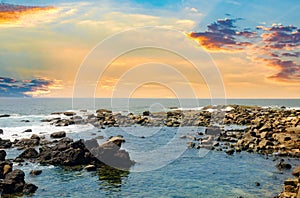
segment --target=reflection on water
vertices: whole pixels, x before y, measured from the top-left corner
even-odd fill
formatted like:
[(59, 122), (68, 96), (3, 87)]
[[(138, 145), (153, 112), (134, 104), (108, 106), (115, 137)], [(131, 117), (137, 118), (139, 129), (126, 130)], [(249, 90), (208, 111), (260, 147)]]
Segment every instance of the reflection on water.
[(108, 191), (108, 193), (114, 191), (112, 192), (116, 192), (121, 191), (122, 181), (123, 180), (128, 177), (129, 173), (129, 171), (122, 170), (116, 169), (112, 167), (108, 166), (104, 166), (99, 169), (98, 168), (97, 174), (100, 182), (99, 185), (100, 186), (100, 190)]

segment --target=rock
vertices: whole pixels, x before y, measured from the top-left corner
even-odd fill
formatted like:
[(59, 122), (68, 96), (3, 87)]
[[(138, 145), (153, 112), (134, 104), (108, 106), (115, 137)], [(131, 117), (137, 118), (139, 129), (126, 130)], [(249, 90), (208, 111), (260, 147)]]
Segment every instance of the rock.
[(26, 122), (27, 123), (31, 121), (29, 120), (21, 120), (21, 122)]
[(3, 129), (0, 129), (0, 135), (4, 133)]
[(32, 132), (32, 129), (27, 129), (23, 132)]
[(77, 114), (74, 112), (64, 112), (63, 114), (67, 116), (73, 116)]
[(300, 177), (300, 166), (298, 166), (295, 168), (294, 169), (292, 172), (293, 175), (297, 177)]
[(97, 169), (95, 165), (87, 165), (87, 167), (86, 165), (84, 169), (88, 171), (96, 171)]
[(262, 185), (258, 182), (255, 182), (256, 187), (257, 186), (258, 186)]
[(102, 114), (105, 113), (103, 114), (108, 113), (112, 113), (112, 111), (110, 110), (103, 109), (99, 109), (95, 112), (98, 114)]
[(143, 116), (150, 116), (150, 111), (144, 111), (143, 114)]
[(50, 135), (50, 137), (54, 139), (66, 137), (66, 132), (62, 131), (58, 132), (55, 132)]
[(5, 161), (6, 153), (6, 151), (4, 150), (0, 150), (0, 161)]
[(8, 140), (0, 138), (0, 149), (3, 148), (1, 149), (11, 148), (12, 144), (12, 143), (8, 138)]
[(28, 195), (35, 193), (35, 191), (39, 188), (35, 185), (30, 183), (28, 185), (26, 182), (23, 188), (23, 194)]
[(40, 175), (42, 172), (42, 170), (31, 170), (30, 173), (30, 175), (35, 176)]
[(193, 142), (189, 142), (187, 144), (189, 149), (190, 148), (194, 148), (195, 147), (195, 143)]
[(21, 139), (15, 143), (15, 146), (22, 148), (30, 147), (34, 147), (39, 145), (39, 140), (37, 139), (33, 139), (23, 138)]
[(291, 169), (292, 168), (291, 164), (285, 163), (284, 160), (282, 160), (278, 163), (277, 163), (276, 167), (279, 169)]
[(32, 137), (31, 135), (30, 139), (34, 139), (38, 140), (42, 139), (36, 134), (32, 134)]
[(17, 169), (7, 174), (4, 179), (0, 184), (0, 190), (2, 191), (2, 195), (9, 194), (15, 194), (19, 193), (23, 194), (29, 194), (33, 193), (37, 190), (37, 186), (36, 186), (33, 184), (26, 184), (24, 179), (25, 175), (25, 173), (21, 170)]
[(0, 118), (10, 117), (10, 115), (6, 114), (2, 114), (1, 113)]
[(22, 158), (27, 159), (37, 158), (39, 154), (38, 153), (34, 148), (29, 148), (27, 149), (22, 153), (18, 156), (18, 158)]
[(233, 155), (235, 151), (233, 150), (235, 149), (229, 149), (225, 151), (227, 153), (225, 154), (232, 155)]

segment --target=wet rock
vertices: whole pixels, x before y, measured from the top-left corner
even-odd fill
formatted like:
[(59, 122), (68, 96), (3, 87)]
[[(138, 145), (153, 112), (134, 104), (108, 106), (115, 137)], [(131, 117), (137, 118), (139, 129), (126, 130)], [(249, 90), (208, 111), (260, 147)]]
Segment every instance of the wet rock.
[(50, 137), (54, 139), (66, 137), (66, 132), (62, 131), (58, 132), (55, 132), (50, 135)]
[(6, 151), (4, 150), (0, 150), (0, 161), (5, 161), (6, 153)]
[(8, 138), (7, 140), (5, 139), (0, 138), (0, 149), (2, 149), (11, 148), (12, 144), (12, 143)]
[(0, 129), (0, 135), (4, 133), (3, 129)]
[(25, 130), (23, 131), (25, 132), (32, 132), (32, 129), (27, 129)]
[(0, 190), (2, 191), (2, 195), (9, 194), (15, 194), (19, 193), (23, 194), (29, 194), (34, 193), (37, 189), (37, 187), (33, 184), (26, 184), (25, 179), (24, 181), (25, 173), (21, 170), (17, 169), (7, 174), (2, 182), (0, 182)]
[(25, 122), (26, 123), (30, 122), (30, 120), (21, 120), (21, 122)]
[(42, 170), (31, 170), (29, 174), (33, 176), (36, 176), (41, 174), (42, 172)]
[(39, 188), (35, 185), (30, 183), (25, 183), (24, 187), (23, 188), (23, 194), (28, 195), (35, 193), (35, 191)]
[(257, 186), (258, 186), (262, 185), (258, 182), (255, 182), (256, 187)]
[(10, 117), (10, 115), (8, 114), (2, 114), (1, 113), (0, 118)]
[(29, 148), (27, 149), (18, 156), (18, 158), (27, 159), (37, 158), (39, 154), (34, 148)]

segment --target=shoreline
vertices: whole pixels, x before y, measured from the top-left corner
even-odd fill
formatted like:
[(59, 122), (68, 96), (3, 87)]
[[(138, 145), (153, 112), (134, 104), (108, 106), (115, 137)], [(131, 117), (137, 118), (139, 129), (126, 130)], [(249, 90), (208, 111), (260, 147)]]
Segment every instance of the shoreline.
[[(173, 128), (194, 126), (199, 127), (206, 127), (205, 132), (183, 135), (179, 138), (186, 139), (187, 147), (193, 149), (204, 149), (220, 151), (225, 151), (228, 155), (232, 155), (236, 152), (246, 151), (247, 152), (255, 152), (260, 154), (281, 157), (285, 157), (300, 158), (300, 110), (281, 108), (267, 108), (255, 106), (227, 105), (220, 106), (209, 106), (205, 107), (201, 110), (180, 110), (176, 109), (166, 112), (154, 112), (144, 111), (141, 115), (131, 113), (127, 115), (123, 115), (119, 113), (114, 114), (111, 110), (99, 109), (94, 114), (90, 114), (85, 117), (77, 115), (77, 113), (69, 111), (65, 112), (55, 112), (51, 114), (56, 118), (40, 120), (54, 126), (59, 130), (62, 126), (91, 124), (100, 129), (115, 127), (130, 127), (134, 126), (153, 127), (173, 127)], [(57, 146), (63, 142), (55, 141), (50, 141), (44, 136), (37, 142), (33, 137), (13, 142), (1, 139), (0, 143), (0, 147), (5, 149), (13, 147), (24, 150), (41, 145), (55, 144)], [(299, 192), (298, 182), (296, 180), (285, 182), (285, 191), (278, 197), (291, 197)], [(289, 164), (283, 161), (278, 163), (278, 168), (289, 168)], [(245, 129), (227, 129), (223, 126), (233, 126), (231, 125), (241, 126)], [(9, 114), (3, 114), (0, 118), (9, 118)], [(29, 134), (33, 131), (28, 130)], [(4, 129), (1, 133), (5, 133)], [(37, 155), (41, 155), (40, 151)]]

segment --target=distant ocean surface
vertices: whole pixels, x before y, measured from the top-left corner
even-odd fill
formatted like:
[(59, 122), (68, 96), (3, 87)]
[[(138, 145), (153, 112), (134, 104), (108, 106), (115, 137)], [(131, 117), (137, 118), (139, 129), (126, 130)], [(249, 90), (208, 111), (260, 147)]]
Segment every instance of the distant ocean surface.
[(195, 109), (214, 104), (226, 104), (249, 105), (255, 105), (267, 107), (282, 107), (280, 106), (299, 108), (300, 106), (300, 99), (212, 99), (214, 100), (208, 99), (125, 99), (95, 98), (97, 99), (89, 98), (85, 99), (83, 98), (79, 99), (65, 98), (0, 98), (0, 113), (27, 115), (48, 114), (57, 111), (75, 110), (86, 109), (94, 110), (99, 108), (110, 109), (114, 111), (129, 111), (135, 113), (140, 113), (146, 110), (161, 111), (170, 107), (177, 107), (185, 109)]
[[(175, 107), (182, 109), (200, 109), (205, 106), (213, 104), (225, 104), (254, 105), (268, 107), (275, 107), (300, 108), (300, 99), (230, 99), (224, 100), (196, 99), (101, 99), (84, 99), (26, 98), (0, 98), (0, 114), (11, 114), (9, 118), (0, 118), (0, 128), (5, 132), (0, 138), (13, 140), (31, 136), (32, 134), (47, 135), (56, 131), (66, 131), (68, 136), (75, 139), (92, 139), (95, 134), (107, 137), (120, 134), (124, 136), (126, 143), (122, 146), (131, 153), (131, 158), (138, 163), (129, 171), (99, 170), (99, 172), (73, 171), (66, 171), (59, 167), (47, 166), (41, 166), (37, 164), (29, 164), (21, 166), (14, 164), (14, 168), (19, 168), (25, 171), (27, 181), (36, 184), (39, 188), (33, 197), (215, 197), (272, 197), (277, 195), (282, 189), (283, 180), (291, 177), (291, 171), (280, 171), (275, 168), (276, 163), (271, 155), (268, 159), (260, 155), (242, 152), (229, 157), (223, 152), (210, 151), (206, 156), (199, 155), (199, 150), (193, 149), (187, 149), (182, 155), (172, 162), (152, 171), (140, 172), (135, 171), (148, 159), (146, 155), (137, 157), (132, 151), (145, 151), (159, 149), (164, 145), (177, 133), (176, 128), (129, 127), (128, 129), (120, 128), (108, 128), (101, 130), (90, 125), (57, 127), (39, 121), (43, 119), (52, 118), (58, 115), (49, 115), (53, 112), (75, 111), (79, 116), (94, 113), (96, 109), (108, 109), (125, 114), (130, 112), (139, 113), (148, 110), (152, 112), (159, 111), (167, 111)], [(187, 127), (182, 129), (184, 134), (190, 134), (199, 131), (204, 131), (203, 127), (195, 128)], [(30, 177), (29, 172), (33, 169), (42, 169), (43, 173), (36, 177)], [(16, 157), (21, 151), (13, 148), (8, 151), (8, 158)], [(293, 165), (298, 162), (292, 159), (287, 159)], [(179, 140), (178, 144), (186, 144), (185, 140)], [(28, 133), (22, 133), (27, 129), (33, 129)], [(177, 154), (171, 148), (170, 155)], [(153, 163), (162, 159), (154, 158)], [(261, 186), (256, 186), (254, 182), (259, 182)], [(79, 110), (87, 110), (86, 113)], [(145, 138), (141, 139), (142, 134)], [(30, 122), (21, 122), (26, 120)]]

